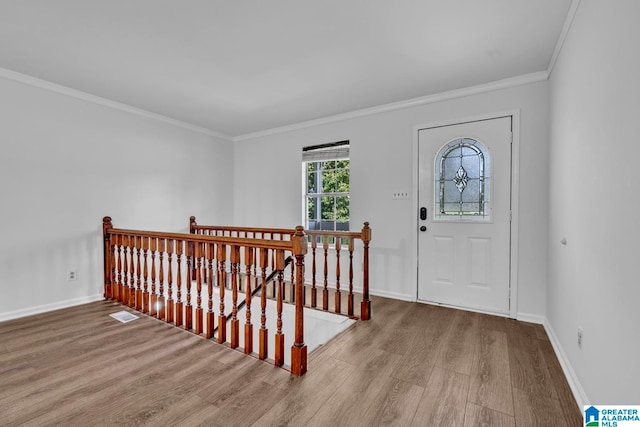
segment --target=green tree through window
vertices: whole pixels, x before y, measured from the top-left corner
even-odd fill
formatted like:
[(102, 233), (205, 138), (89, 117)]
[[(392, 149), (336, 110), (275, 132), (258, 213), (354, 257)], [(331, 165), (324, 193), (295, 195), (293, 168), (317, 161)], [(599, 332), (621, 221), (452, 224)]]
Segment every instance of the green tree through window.
[(350, 184), (349, 158), (336, 160), (306, 162), (306, 198), (307, 228), (313, 230), (338, 230), (345, 231), (349, 230), (350, 206), (349, 200)]

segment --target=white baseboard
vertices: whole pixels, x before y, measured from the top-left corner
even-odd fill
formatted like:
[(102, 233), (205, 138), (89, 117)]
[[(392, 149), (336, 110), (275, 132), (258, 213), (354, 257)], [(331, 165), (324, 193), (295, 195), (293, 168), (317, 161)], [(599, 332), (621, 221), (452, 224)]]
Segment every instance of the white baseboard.
[(547, 319), (543, 316), (534, 314), (517, 312), (519, 313), (516, 314), (516, 319), (520, 321), (538, 324), (544, 325)]
[(588, 404), (589, 400), (578, 378), (573, 369), (571, 364), (563, 350), (555, 333), (548, 320), (546, 317), (543, 326), (549, 338), (556, 355), (563, 370), (563, 372), (572, 391), (580, 412), (582, 413), (584, 405)]
[(0, 313), (0, 322), (24, 317), (70, 307), (97, 301), (104, 299), (103, 294), (97, 294), (95, 295), (82, 297), (48, 304), (4, 313)]
[(380, 290), (371, 290), (370, 288), (370, 295), (373, 295), (388, 298), (411, 302), (415, 302), (415, 298), (414, 298), (410, 295), (392, 292), (388, 291)]

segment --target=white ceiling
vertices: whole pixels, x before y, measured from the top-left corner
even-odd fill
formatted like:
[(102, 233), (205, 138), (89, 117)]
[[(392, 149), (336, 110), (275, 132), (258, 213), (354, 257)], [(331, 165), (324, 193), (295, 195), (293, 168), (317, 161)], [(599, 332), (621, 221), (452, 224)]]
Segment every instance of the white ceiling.
[(0, 0), (0, 67), (179, 120), (231, 136), (236, 136), (398, 101), (464, 88), (547, 69), (572, 0), (203, 0)]

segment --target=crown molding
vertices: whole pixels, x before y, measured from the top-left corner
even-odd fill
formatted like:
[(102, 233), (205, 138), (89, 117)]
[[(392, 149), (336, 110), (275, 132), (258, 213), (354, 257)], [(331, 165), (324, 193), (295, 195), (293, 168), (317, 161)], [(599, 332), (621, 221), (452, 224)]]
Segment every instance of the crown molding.
[(205, 128), (135, 107), (114, 101), (78, 90), (20, 73), (6, 69), (0, 67), (0, 78), (3, 78), (71, 97), (88, 102), (133, 114), (158, 121), (177, 127), (229, 141), (234, 139), (230, 136)]
[(544, 81), (548, 80), (548, 75), (546, 71), (541, 71), (465, 88), (410, 99), (381, 105), (340, 114), (325, 117), (261, 131), (240, 135), (233, 138), (235, 142), (276, 134), (357, 118), (392, 111), (429, 104), (513, 87), (523, 85)]
[(558, 58), (561, 50), (568, 35), (570, 29), (573, 23), (575, 15), (580, 3), (580, 0), (572, 0), (562, 29), (551, 57), (549, 64), (547, 68), (547, 72), (548, 76), (551, 76), (553, 69)]
[(84, 92), (44, 80), (6, 69), (0, 67), (0, 77), (93, 103), (166, 123), (174, 126), (225, 140), (234, 142), (252, 139), (351, 119), (429, 104), (533, 83), (547, 80), (549, 76), (548, 71), (541, 71), (460, 89), (424, 96), (334, 115), (241, 135), (234, 137), (182, 121)]

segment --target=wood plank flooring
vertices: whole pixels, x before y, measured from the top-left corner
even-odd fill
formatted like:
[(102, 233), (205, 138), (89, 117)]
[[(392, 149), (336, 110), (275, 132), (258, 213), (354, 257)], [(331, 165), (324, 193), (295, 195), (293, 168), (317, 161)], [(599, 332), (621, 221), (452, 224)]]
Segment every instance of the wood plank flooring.
[(309, 355), (309, 372), (298, 379), (285, 371), (144, 315), (125, 325), (107, 316), (124, 308), (112, 302), (99, 302), (16, 320), (0, 323), (0, 426), (94, 426), (98, 425), (209, 426), (383, 426), (581, 426), (582, 418), (543, 327), (508, 319), (440, 307), (373, 297), (373, 320), (358, 323)]

